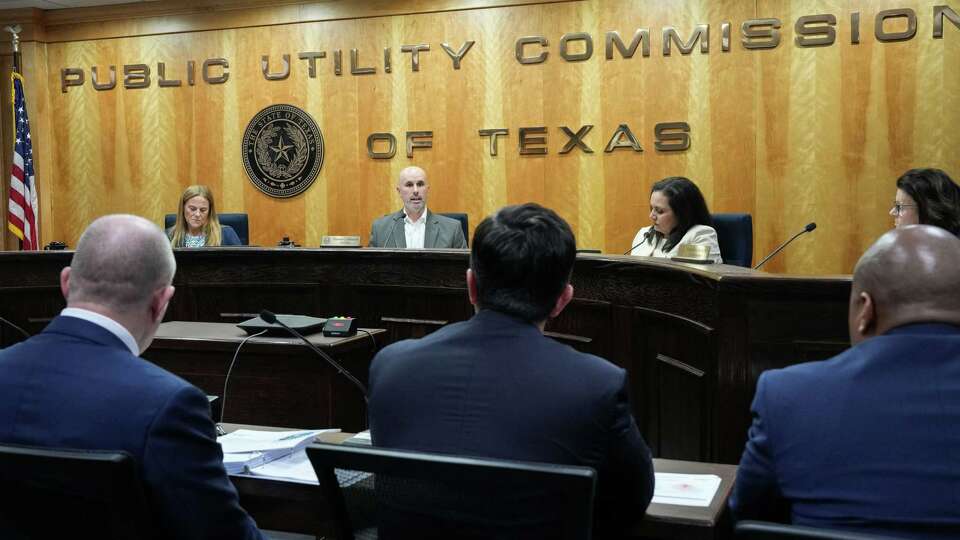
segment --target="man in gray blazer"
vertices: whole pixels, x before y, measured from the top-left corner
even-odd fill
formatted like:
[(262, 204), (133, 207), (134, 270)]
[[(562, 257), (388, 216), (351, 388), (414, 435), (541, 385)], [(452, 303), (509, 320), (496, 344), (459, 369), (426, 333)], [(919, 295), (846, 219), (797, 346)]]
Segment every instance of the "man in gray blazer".
[(418, 167), (413, 166), (403, 169), (400, 173), (396, 188), (404, 206), (400, 211), (386, 215), (373, 222), (368, 247), (403, 248), (443, 248), (466, 249), (467, 245), (460, 221), (430, 212), (426, 209), (429, 187), (425, 171)]

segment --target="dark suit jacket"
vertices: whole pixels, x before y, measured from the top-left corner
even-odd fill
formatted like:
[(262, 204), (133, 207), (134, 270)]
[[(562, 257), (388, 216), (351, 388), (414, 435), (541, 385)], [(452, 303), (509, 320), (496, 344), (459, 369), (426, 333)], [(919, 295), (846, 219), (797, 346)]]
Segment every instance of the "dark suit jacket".
[(752, 408), (754, 419), (729, 505), (739, 519), (769, 518), (780, 499), (787, 503), (795, 524), (879, 532), (919, 538), (960, 538), (960, 327), (940, 324), (907, 325), (863, 342), (828, 361), (801, 364), (761, 374)]
[(147, 361), (134, 356), (116, 336), (101, 327), (81, 319), (61, 316), (56, 318), (42, 333), (0, 352), (0, 442), (36, 446), (82, 449), (125, 450), (137, 460), (150, 506), (155, 510), (156, 524), (164, 537), (180, 539), (245, 539), (262, 538), (253, 521), (239, 505), (237, 493), (227, 477), (205, 394), (195, 387)]
[(628, 399), (626, 371), (601, 358), (582, 353), (545, 336), (535, 326), (491, 310), (483, 310), (467, 321), (449, 325), (422, 339), (401, 341), (382, 350), (375, 358), (370, 369), (370, 426), (374, 445), (379, 446), (496, 458), (591, 466), (598, 471), (599, 522), (610, 524), (642, 516), (652, 496), (653, 476), (651, 455), (636, 426)]
[[(444, 248), (465, 249), (467, 245), (460, 222), (454, 219), (436, 214), (427, 210), (424, 239), (424, 249)], [(369, 247), (398, 248), (407, 248), (404, 225), (405, 214), (402, 209), (400, 211), (385, 215), (372, 223)]]

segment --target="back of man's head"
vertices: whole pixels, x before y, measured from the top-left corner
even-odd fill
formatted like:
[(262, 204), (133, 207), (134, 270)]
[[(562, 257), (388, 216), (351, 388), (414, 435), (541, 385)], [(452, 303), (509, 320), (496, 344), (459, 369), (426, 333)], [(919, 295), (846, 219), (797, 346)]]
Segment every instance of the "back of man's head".
[(540, 322), (547, 319), (564, 289), (569, 282), (576, 256), (576, 245), (574, 235), (568, 224), (553, 211), (533, 203), (504, 207), (495, 214), (483, 220), (475, 230), (471, 252), (471, 268), (477, 280), (477, 305), (483, 309), (491, 309), (531, 322)]
[[(892, 328), (907, 324), (924, 322), (960, 324), (960, 239), (941, 228), (927, 225), (916, 225), (889, 231), (874, 243), (863, 255), (855, 268), (851, 306), (851, 319), (858, 300), (862, 300), (864, 294), (869, 295), (875, 307), (876, 334), (881, 334)], [(851, 322), (851, 334), (854, 330)]]
[(145, 219), (131, 215), (109, 215), (96, 219), (82, 234), (71, 263), (68, 305), (74, 306), (80, 304), (103, 306), (117, 313), (128, 313), (147, 307), (155, 290), (171, 284), (176, 265), (169, 242), (158, 226)]

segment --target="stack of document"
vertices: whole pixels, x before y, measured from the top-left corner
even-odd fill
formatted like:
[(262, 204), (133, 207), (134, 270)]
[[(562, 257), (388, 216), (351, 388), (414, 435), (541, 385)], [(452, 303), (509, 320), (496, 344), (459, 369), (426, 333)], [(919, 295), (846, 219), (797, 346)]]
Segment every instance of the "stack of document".
[(709, 507), (721, 483), (721, 479), (718, 475), (706, 474), (684, 474), (655, 472), (655, 489), (652, 501), (654, 503), (686, 506)]
[(224, 465), (228, 475), (243, 472), (300, 451), (313, 441), (317, 435), (327, 432), (337, 432), (339, 429), (282, 431), (265, 431), (241, 429), (217, 438), (222, 448)]

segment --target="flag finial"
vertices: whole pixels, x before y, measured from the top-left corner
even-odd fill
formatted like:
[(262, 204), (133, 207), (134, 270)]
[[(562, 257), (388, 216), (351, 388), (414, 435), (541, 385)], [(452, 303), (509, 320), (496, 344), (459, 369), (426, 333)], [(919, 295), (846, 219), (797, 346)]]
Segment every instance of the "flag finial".
[(4, 28), (4, 30), (12, 34), (12, 40), (13, 52), (15, 53), (19, 52), (19, 46), (20, 40), (19, 35), (22, 30), (22, 26), (16, 24), (14, 25), (9, 25)]

